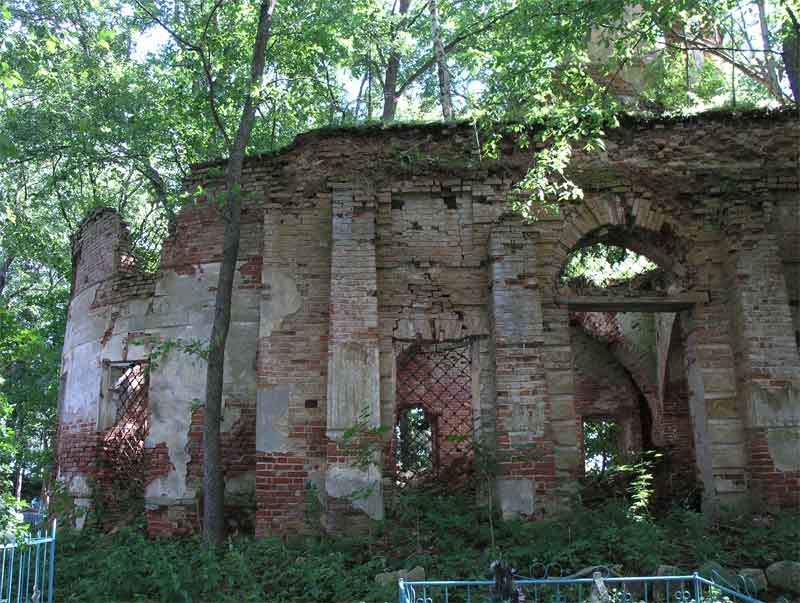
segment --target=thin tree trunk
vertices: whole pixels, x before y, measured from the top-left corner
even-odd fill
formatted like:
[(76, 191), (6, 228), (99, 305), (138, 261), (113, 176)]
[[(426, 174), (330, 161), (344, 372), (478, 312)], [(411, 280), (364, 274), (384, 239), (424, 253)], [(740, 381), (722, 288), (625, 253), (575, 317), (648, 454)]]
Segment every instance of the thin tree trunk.
[(433, 41), (433, 49), (437, 67), (437, 72), (439, 84), (439, 90), (440, 102), (443, 116), (446, 121), (452, 120), (453, 116), (452, 99), (449, 78), (446, 61), (446, 56), (442, 41), (438, 5), (438, 0), (429, 0), (429, 4), (431, 24), (431, 30)]
[[(501, 21), (515, 12), (518, 7), (514, 7), (499, 14), (491, 16), (481, 21), (474, 23), (456, 35), (448, 43), (443, 46), (444, 52), (447, 53), (455, 49), (465, 41), (482, 33), (489, 30)], [(396, 90), (396, 96), (400, 96), (415, 82), (436, 64), (436, 56), (431, 56), (413, 71)]]
[[(780, 90), (780, 86), (779, 79), (777, 75), (777, 70), (772, 50), (767, 20), (765, 4), (765, 0), (756, 0), (756, 4), (758, 9), (760, 27), (763, 47), (765, 51), (765, 62), (767, 77), (771, 84), (774, 90)], [(780, 95), (777, 99), (781, 100)]]
[(22, 463), (20, 458), (17, 462), (15, 492), (16, 500), (18, 504), (21, 502), (22, 492), (22, 487), (23, 477), (24, 473)]
[[(220, 544), (225, 536), (224, 487), (220, 449), (220, 424), (222, 416), (222, 399), (225, 347), (230, 325), (232, 290), (240, 239), (242, 170), (246, 149), (254, 123), (257, 101), (251, 91), (247, 96), (225, 171), (226, 198), (225, 209), (226, 223), (223, 244), (223, 255), (216, 292), (214, 323), (212, 327), (208, 360), (204, 422), (204, 495), (203, 528), (205, 541), (210, 544)], [(272, 19), (276, 0), (262, 0), (251, 66), (249, 91), (260, 89), (266, 58), (266, 48), (270, 35)]]
[(786, 9), (790, 18), (790, 22), (787, 26), (789, 30), (783, 38), (782, 49), (785, 70), (795, 102), (800, 107), (800, 23), (792, 10), (788, 6)]
[[(384, 99), (383, 111), (381, 120), (388, 123), (394, 121), (396, 114), (398, 93), (397, 88), (397, 84), (400, 65), (400, 54), (394, 47), (389, 55), (383, 87)], [(410, 7), (411, 0), (400, 0), (398, 13), (403, 16), (400, 27), (402, 27), (405, 20), (404, 16), (406, 15)]]
[(7, 256), (4, 260), (0, 266), (0, 295), (1, 297), (10, 275), (10, 267), (14, 260), (14, 256)]
[(361, 106), (364, 88), (367, 82), (369, 74), (365, 74), (360, 82), (359, 90), (357, 96), (353, 113), (353, 118), (354, 122), (358, 122), (358, 116)]

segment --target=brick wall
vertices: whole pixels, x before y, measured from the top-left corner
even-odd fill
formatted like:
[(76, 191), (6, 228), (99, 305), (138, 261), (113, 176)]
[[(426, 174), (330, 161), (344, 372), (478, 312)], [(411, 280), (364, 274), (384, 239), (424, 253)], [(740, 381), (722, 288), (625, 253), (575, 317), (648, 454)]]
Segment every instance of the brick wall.
[[(110, 444), (106, 441), (112, 426), (98, 424), (99, 418), (108, 415), (104, 407), (110, 400), (108, 377), (104, 376), (108, 360), (126, 361), (130, 346), (118, 336), (122, 325), (127, 320), (127, 305), (149, 298), (154, 292), (155, 276), (139, 272), (132, 255), (128, 228), (115, 211), (108, 208), (97, 208), (88, 213), (73, 238), (73, 284), (62, 363), (62, 376), (59, 400), (59, 426), (57, 435), (56, 460), (58, 478), (68, 484), (76, 500), (83, 506), (91, 499), (103, 501), (103, 520), (113, 522), (131, 515), (127, 497), (140, 502), (144, 466), (138, 466), (131, 471), (130, 480), (118, 471)], [(120, 494), (130, 485), (133, 491)]]
[[(342, 503), (323, 496), (330, 469), (350, 462), (335, 440), (354, 415), (335, 374), (356, 349), (370, 358), (358, 371), (359, 400), (368, 402), (371, 422), (391, 426), (396, 415), (398, 356), (413, 342), (471, 341), (472, 417), (512, 455), (532, 443), (539, 453), (536, 461), (518, 457), (503, 467), (504, 479), (533, 483), (537, 512), (571, 497), (570, 485), (580, 468), (578, 415), (591, 399), (603, 406), (601, 391), (620, 384), (582, 382), (573, 367), (569, 309), (557, 301), (556, 276), (574, 246), (597, 240), (624, 245), (652, 256), (686, 290), (707, 292), (709, 301), (686, 312), (687, 374), (679, 379), (661, 355), (641, 373), (650, 379), (642, 389), (664, 405), (652, 405), (666, 440), (695, 457), (709, 496), (735, 499), (763, 474), (759, 431), (752, 431), (748, 452), (740, 409), (745, 388), (754, 378), (774, 390), (795, 379), (796, 348), (785, 345), (783, 330), (791, 334), (792, 291), (764, 301), (758, 295), (779, 281), (794, 282), (787, 258), (800, 227), (770, 224), (770, 206), (782, 216), (797, 198), (797, 120), (791, 116), (751, 114), (644, 123), (630, 120), (609, 134), (606, 153), (592, 156), (577, 150), (571, 173), (584, 188), (585, 200), (553, 216), (543, 211), (533, 223), (503, 218), (508, 191), (530, 166), (530, 155), (504, 140), (499, 161), (482, 160), (469, 127), (449, 125), (334, 130), (306, 134), (279, 155), (248, 157), (244, 172), (245, 202), (235, 300), (231, 376), (226, 383), (226, 397), (243, 413), (272, 411), (264, 451), (248, 435), (230, 447), (232, 475), (255, 471), (256, 532), (266, 535), (301, 523), (309, 490), (333, 508)], [(215, 205), (202, 200), (180, 212), (176, 234), (165, 244), (157, 283), (124, 271), (109, 279), (125, 249), (125, 236), (105, 237), (116, 229), (105, 211), (95, 214), (81, 230), (74, 301), (98, 284), (91, 311), (99, 323), (86, 346), (67, 349), (65, 409), (76, 408), (75, 364), (123, 353), (128, 330), (162, 337), (203, 336), (214, 285), (210, 277), (220, 259), (223, 224)], [(198, 417), (191, 414), (191, 393), (169, 399), (169, 374), (196, 375), (185, 360), (169, 365), (156, 380), (155, 418), (160, 439), (151, 441), (151, 498), (175, 501), (148, 511), (153, 533), (185, 532), (197, 528), (196, 482), (199, 474)], [(61, 420), (65, 439), (58, 450), (65, 468), (93, 455), (77, 419)], [(218, 192), (223, 184), (209, 164), (196, 166), (185, 185)], [(750, 321), (730, 321), (735, 304)], [(699, 418), (688, 438), (686, 413)], [(738, 247), (742, 231), (754, 241), (751, 246)], [(229, 438), (245, 428), (232, 421)]]

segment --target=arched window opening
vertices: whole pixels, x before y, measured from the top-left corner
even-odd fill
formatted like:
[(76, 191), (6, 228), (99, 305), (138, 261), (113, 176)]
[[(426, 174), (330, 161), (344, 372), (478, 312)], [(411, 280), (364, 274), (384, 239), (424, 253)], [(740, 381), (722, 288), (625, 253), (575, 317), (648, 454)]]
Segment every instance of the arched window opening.
[(625, 283), (649, 273), (654, 272), (658, 267), (655, 263), (645, 256), (626, 248), (602, 243), (597, 243), (577, 249), (569, 255), (560, 276), (561, 283), (565, 285), (580, 284), (601, 288), (611, 288)]

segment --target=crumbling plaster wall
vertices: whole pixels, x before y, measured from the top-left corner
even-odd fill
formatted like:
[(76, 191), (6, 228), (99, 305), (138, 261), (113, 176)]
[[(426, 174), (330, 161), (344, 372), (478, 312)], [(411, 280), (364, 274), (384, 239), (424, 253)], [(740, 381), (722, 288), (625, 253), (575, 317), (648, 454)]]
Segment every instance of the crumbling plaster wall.
[(130, 244), (127, 231), (114, 211), (98, 208), (88, 214), (73, 239), (73, 259), (74, 273), (62, 359), (59, 404), (59, 425), (57, 443), (58, 479), (66, 483), (74, 497), (77, 525), (81, 525), (93, 495), (92, 484), (99, 470), (100, 446), (106, 425), (101, 425), (101, 409), (106, 393), (102, 391), (104, 359), (135, 360), (143, 358), (143, 351), (128, 340), (127, 335), (135, 316), (145, 311), (148, 296), (153, 292), (153, 279), (130, 270)]
[[(777, 213), (790, 211), (797, 200), (797, 120), (789, 115), (753, 115), (641, 123), (630, 121), (609, 135), (606, 151), (593, 156), (577, 151), (571, 174), (586, 192), (585, 201), (527, 223), (506, 214), (508, 192), (529, 166), (529, 156), (509, 142), (502, 145), (500, 160), (480, 160), (473, 129), (456, 125), (310, 132), (277, 156), (250, 157), (245, 164), (243, 229), (234, 302), (234, 325), (227, 352), (225, 429), (243, 429), (242, 416), (254, 423), (252, 460), (231, 459), (229, 489), (254, 491), (257, 534), (295, 529), (302, 521), (307, 495), (317, 496), (325, 508), (346, 512), (348, 494), (365, 484), (375, 486), (375, 498), (359, 504), (372, 517), (382, 514), (381, 475), (377, 465), (360, 474), (351, 471), (352, 452), (339, 445), (344, 426), (366, 408), (368, 424), (392, 426), (397, 354), (411, 341), (470, 340), (474, 354), (473, 400), (482, 429), (512, 453), (531, 443), (539, 453), (533, 462), (521, 454), (503, 468), (497, 489), (504, 513), (536, 515), (572, 498), (580, 461), (569, 309), (561, 303), (554, 284), (568, 254), (578, 245), (595, 240), (622, 243), (653, 258), (679, 278), (687, 290), (707, 292), (708, 301), (680, 314), (697, 467), (709, 499), (733, 503), (747, 497), (756, 458), (782, 482), (779, 503), (798, 490), (787, 479), (786, 451), (771, 427), (746, 441), (728, 439), (744, 430), (743, 394), (761, 366), (756, 348), (749, 345), (755, 322), (746, 318), (754, 304), (751, 293), (736, 294), (739, 276), (769, 266), (762, 287), (783, 281), (783, 293), (772, 299), (780, 326), (765, 332), (764, 342), (790, 326), (792, 244), (797, 230), (784, 224), (766, 244), (764, 237)], [(91, 304), (87, 288), (74, 288), (65, 358), (61, 442), (84, 422), (90, 427), (98, 401), (81, 398), (77, 375), (92, 387), (102, 358), (149, 353), (130, 345), (132, 332), (151, 339), (207, 337), (224, 225), (214, 204), (202, 200), (181, 210), (175, 235), (166, 244), (155, 290), (127, 291), (85, 315), (78, 310)], [(205, 369), (201, 360), (173, 350), (151, 376), (151, 481), (146, 492), (152, 533), (172, 533), (194, 529), (198, 500), (191, 467), (199, 461), (192, 400), (202, 398)], [(781, 340), (769, 365), (773, 391), (795, 379), (797, 355)], [(185, 188), (215, 190), (223, 186), (214, 163), (195, 167)], [(663, 353), (651, 351), (655, 393), (663, 388)], [(792, 400), (781, 398), (782, 429), (795, 425)], [(77, 462), (59, 452), (63, 475), (86, 475)], [(735, 243), (744, 228), (757, 245), (740, 250)], [(87, 448), (81, 457), (91, 464), (92, 452)]]
[[(210, 331), (219, 262), (193, 265), (165, 262), (158, 277), (142, 274), (130, 262), (127, 228), (114, 211), (102, 210), (89, 214), (75, 238), (75, 279), (62, 361), (62, 383), (58, 453), (60, 478), (69, 483), (79, 505), (87, 505), (92, 494), (90, 486), (97, 473), (98, 446), (104, 426), (98, 423), (107, 392), (102, 391), (104, 363), (147, 359), (156, 351), (151, 363), (149, 401), (151, 420), (147, 442), (149, 473), (145, 496), (152, 533), (190, 532), (196, 529), (197, 483), (187, 484), (188, 446), (193, 403), (204, 398), (205, 363), (200, 356), (187, 354), (176, 348), (165, 354), (157, 351), (164, 341), (206, 342)], [(225, 414), (223, 430), (234, 424), (240, 411), (234, 401), (249, 400), (255, 407), (255, 330), (258, 320), (257, 296), (247, 287), (243, 267), (237, 277), (231, 332), (225, 370)], [(248, 490), (253, 500), (255, 464), (240, 471), (242, 478), (227, 481), (227, 491), (235, 495)], [(166, 518), (167, 509), (180, 509)]]

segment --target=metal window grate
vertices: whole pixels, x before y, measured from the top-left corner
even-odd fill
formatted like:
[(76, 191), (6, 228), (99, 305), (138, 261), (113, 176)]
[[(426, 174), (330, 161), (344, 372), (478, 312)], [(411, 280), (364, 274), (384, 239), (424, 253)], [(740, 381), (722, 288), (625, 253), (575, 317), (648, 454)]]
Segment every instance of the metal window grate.
[(144, 444), (149, 428), (148, 379), (147, 362), (140, 361), (114, 367), (117, 372), (110, 392), (117, 401), (116, 421), (103, 438), (103, 453), (111, 482), (122, 482), (128, 480), (137, 483), (144, 480), (145, 458)]
[(428, 477), (441, 475), (469, 457), (473, 427), (471, 359), (468, 342), (453, 344), (416, 344), (406, 351), (398, 358), (397, 383), (397, 409), (394, 446), (397, 482), (403, 484)]

